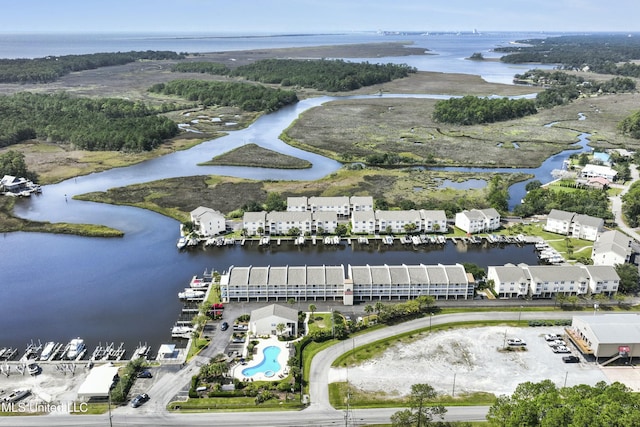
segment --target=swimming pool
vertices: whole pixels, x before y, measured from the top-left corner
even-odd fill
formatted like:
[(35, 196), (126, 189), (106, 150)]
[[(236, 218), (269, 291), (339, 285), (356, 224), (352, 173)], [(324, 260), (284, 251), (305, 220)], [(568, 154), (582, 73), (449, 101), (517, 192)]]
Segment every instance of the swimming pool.
[(280, 347), (274, 346), (270, 346), (263, 349), (263, 359), (258, 365), (243, 369), (242, 371), (242, 375), (250, 377), (259, 373), (263, 373), (267, 377), (272, 377), (279, 371), (281, 367), (277, 360), (277, 358), (281, 351)]

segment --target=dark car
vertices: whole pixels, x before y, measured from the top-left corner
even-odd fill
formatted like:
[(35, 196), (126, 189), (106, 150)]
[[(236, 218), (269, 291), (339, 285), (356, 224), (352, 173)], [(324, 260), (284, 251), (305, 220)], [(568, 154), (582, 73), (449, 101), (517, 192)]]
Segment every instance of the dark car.
[(148, 394), (144, 393), (138, 395), (132, 399), (131, 403), (131, 407), (136, 408), (140, 406), (149, 400), (149, 398)]
[(566, 363), (578, 363), (579, 361), (579, 357), (572, 355), (570, 356), (566, 356), (562, 357), (563, 362)]
[(150, 371), (148, 370), (142, 370), (144, 371), (140, 371), (137, 375), (137, 378), (152, 378), (152, 375)]
[(227, 330), (229, 326), (227, 322), (223, 322), (221, 325), (220, 329), (223, 331), (226, 331)]

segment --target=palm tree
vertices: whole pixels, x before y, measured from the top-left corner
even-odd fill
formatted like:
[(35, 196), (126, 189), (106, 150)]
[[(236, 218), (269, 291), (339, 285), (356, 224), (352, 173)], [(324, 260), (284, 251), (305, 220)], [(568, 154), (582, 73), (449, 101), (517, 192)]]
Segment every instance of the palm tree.
[(283, 335), (282, 334), (285, 328), (286, 327), (284, 323), (278, 323), (276, 327), (276, 329), (279, 335)]
[(308, 308), (311, 313), (311, 316), (313, 319), (314, 313), (315, 312), (317, 308), (314, 304), (310, 304)]
[(371, 304), (367, 304), (364, 308), (365, 314), (366, 312), (369, 316), (374, 310), (374, 308)]
[(381, 311), (384, 309), (384, 305), (381, 301), (377, 301), (374, 307), (377, 314), (379, 316)]

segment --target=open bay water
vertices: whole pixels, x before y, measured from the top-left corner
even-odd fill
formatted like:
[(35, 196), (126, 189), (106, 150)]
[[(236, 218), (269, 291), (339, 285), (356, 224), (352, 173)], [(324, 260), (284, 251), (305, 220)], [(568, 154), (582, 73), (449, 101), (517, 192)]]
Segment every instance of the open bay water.
[[(99, 342), (125, 342), (130, 350), (139, 342), (147, 342), (155, 348), (170, 339), (170, 328), (178, 317), (181, 305), (177, 296), (193, 276), (212, 269), (224, 271), (231, 265), (253, 265), (424, 264), (471, 262), (482, 266), (521, 262), (535, 264), (537, 259), (531, 246), (484, 247), (447, 245), (441, 248), (365, 248), (308, 246), (303, 249), (284, 246), (265, 250), (255, 247), (211, 248), (179, 252), (175, 245), (179, 223), (161, 215), (136, 208), (75, 201), (73, 195), (174, 176), (216, 174), (261, 179), (317, 179), (337, 169), (337, 162), (292, 148), (277, 139), (277, 134), (305, 109), (331, 99), (327, 97), (303, 102), (261, 118), (249, 128), (231, 133), (222, 145), (219, 140), (207, 142), (187, 151), (176, 153), (133, 166), (92, 174), (45, 187), (42, 195), (19, 201), (15, 212), (20, 216), (36, 220), (56, 222), (62, 221), (103, 224), (125, 231), (125, 237), (108, 239), (34, 233), (5, 233), (0, 238), (0, 348), (10, 346), (22, 349), (32, 340), (65, 342), (77, 336), (83, 337), (91, 350)], [(266, 37), (139, 35), (0, 35), (0, 57), (9, 58), (151, 49), (196, 52), (408, 40), (433, 51), (436, 55), (392, 58), (422, 70), (448, 72), (469, 72), (469, 61), (463, 60), (476, 51), (487, 52), (497, 44), (528, 37), (534, 34), (507, 33), (459, 36), (455, 34), (381, 36), (374, 33), (359, 34), (270, 36)], [(196, 163), (247, 142), (255, 143), (309, 160), (315, 165), (309, 170), (295, 172), (278, 170), (223, 167), (197, 167)], [(485, 74), (510, 82), (514, 72), (509, 65), (487, 61)], [(391, 62), (391, 58), (376, 58), (369, 61)], [(477, 64), (473, 63), (474, 74), (480, 74)]]

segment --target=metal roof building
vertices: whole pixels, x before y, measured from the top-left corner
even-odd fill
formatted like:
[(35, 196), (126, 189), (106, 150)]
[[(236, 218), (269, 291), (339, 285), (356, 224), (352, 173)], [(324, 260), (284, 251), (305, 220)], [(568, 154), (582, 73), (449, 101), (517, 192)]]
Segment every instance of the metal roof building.
[(571, 328), (567, 329), (568, 335), (581, 352), (595, 356), (597, 360), (605, 358), (602, 364), (607, 364), (622, 357), (640, 357), (640, 314), (596, 314), (596, 308), (594, 308), (594, 315), (574, 316), (572, 322)]

